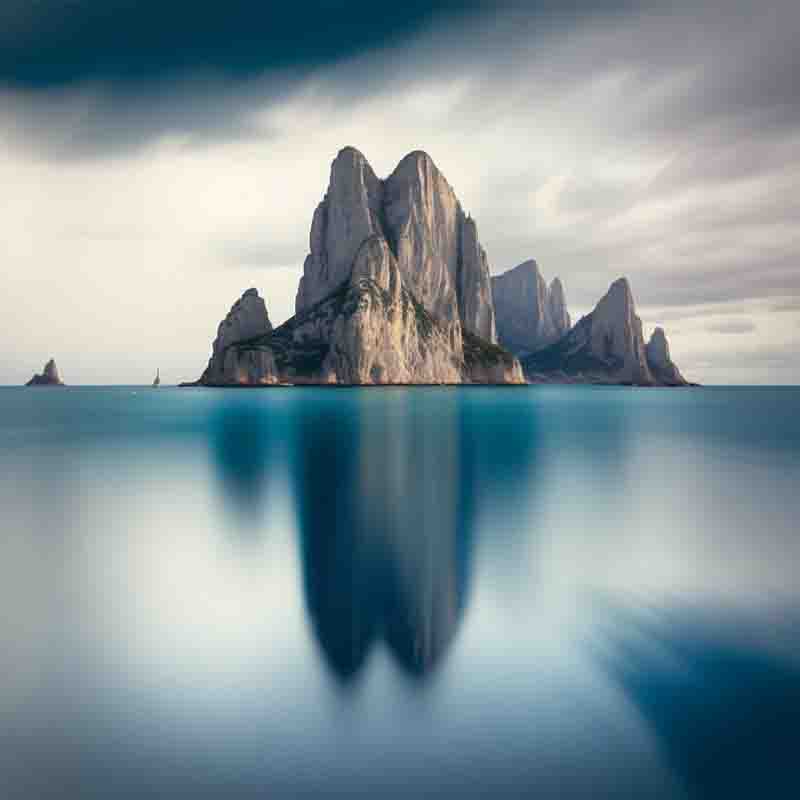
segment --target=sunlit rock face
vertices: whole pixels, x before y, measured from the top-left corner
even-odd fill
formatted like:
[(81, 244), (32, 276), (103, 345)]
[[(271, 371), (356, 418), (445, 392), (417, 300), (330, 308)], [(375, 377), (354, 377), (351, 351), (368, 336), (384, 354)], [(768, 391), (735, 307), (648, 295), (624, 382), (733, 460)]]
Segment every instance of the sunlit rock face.
[(499, 341), (505, 348), (518, 355), (534, 352), (558, 340), (569, 330), (570, 320), (565, 301), (563, 287), (559, 279), (555, 278), (549, 288), (541, 275), (536, 261), (529, 260), (502, 274), (492, 277), (491, 284), (496, 316), (497, 333)]
[[(650, 367), (643, 337), (641, 320), (636, 314), (633, 296), (627, 278), (621, 278), (614, 282), (592, 312), (584, 317), (558, 342), (523, 359), (523, 365), (527, 375), (532, 381), (563, 380), (641, 385), (658, 385), (666, 383), (661, 372), (654, 374)], [(654, 350), (654, 357), (659, 357), (658, 338)]]
[(463, 330), (458, 320), (445, 323), (431, 315), (403, 283), (396, 258), (383, 238), (375, 235), (361, 244), (347, 283), (320, 302), (260, 336), (231, 342), (220, 352), (217, 347), (200, 382), (209, 385), (259, 385), (281, 383), (396, 384), (524, 383), (521, 364), (503, 349)]
[(459, 321), (464, 328), (492, 342), (496, 340), (488, 264), (485, 253), (478, 240), (474, 221), (466, 216), (452, 188), (427, 153), (416, 151), (404, 157), (386, 181), (379, 181), (363, 155), (352, 147), (342, 149), (333, 163), (328, 190), (314, 217), (310, 239), (310, 248), (296, 301), (296, 312), (305, 310), (335, 290), (348, 278), (360, 244), (372, 235), (382, 236), (394, 254), (401, 274), (406, 284), (429, 313), (446, 323)]
[(649, 368), (655, 379), (659, 384), (678, 386), (687, 384), (687, 382), (671, 359), (668, 342), (663, 328), (656, 326), (646, 346), (646, 356)]
[(447, 326), (432, 318), (404, 286), (396, 260), (383, 238), (376, 236), (364, 242), (355, 260), (350, 280), (352, 313), (346, 308), (334, 319), (329, 335), (330, 346), (323, 367), (323, 373), (337, 382), (355, 384), (378, 383), (459, 383), (462, 379), (461, 367), (463, 356), (457, 323)]
[(240, 384), (273, 383), (277, 381), (277, 371), (272, 353), (265, 349), (245, 349), (234, 346), (267, 335), (272, 329), (264, 301), (255, 288), (250, 288), (234, 304), (218, 328), (217, 336), (212, 345), (212, 355), (200, 382), (211, 384)]
[(297, 313), (312, 307), (349, 279), (356, 254), (364, 241), (372, 236), (384, 234), (381, 223), (383, 187), (363, 155), (356, 148), (348, 147), (341, 150), (332, 164), (328, 191), (314, 213), (310, 235), (310, 252), (306, 259), (296, 298)]
[(51, 357), (44, 366), (42, 373), (36, 374), (28, 381), (27, 386), (63, 386), (64, 382), (61, 378), (55, 362)]
[(474, 221), (464, 214), (450, 186), (427, 155), (417, 152), (406, 157), (387, 181), (379, 182), (363, 155), (353, 148), (344, 148), (333, 163), (328, 192), (313, 216), (309, 250), (297, 295), (295, 316), (273, 331), (262, 300), (253, 289), (243, 295), (220, 326), (209, 365), (199, 382), (206, 385), (259, 385), (281, 383), (404, 384), (525, 383), (521, 365), (510, 353), (497, 345), (488, 264)]

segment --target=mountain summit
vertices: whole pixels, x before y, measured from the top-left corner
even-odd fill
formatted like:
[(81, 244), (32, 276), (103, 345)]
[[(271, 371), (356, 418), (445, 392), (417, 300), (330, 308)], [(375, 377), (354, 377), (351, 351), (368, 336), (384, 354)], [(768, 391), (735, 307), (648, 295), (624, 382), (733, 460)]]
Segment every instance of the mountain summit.
[(646, 347), (644, 340), (641, 321), (636, 313), (634, 300), (629, 281), (623, 277), (615, 280), (591, 313), (585, 316), (559, 341), (522, 359), (527, 378), (534, 381), (560, 381), (633, 384), (638, 385), (683, 385), (687, 383), (670, 359), (668, 345), (663, 330), (658, 328)]
[(404, 157), (387, 180), (379, 180), (363, 155), (353, 147), (341, 149), (332, 164), (327, 192), (313, 214), (309, 249), (297, 293), (295, 316), (273, 330), (264, 303), (253, 288), (244, 294), (220, 325), (209, 364), (199, 382), (208, 385), (253, 385), (283, 383), (398, 384), (430, 383), (524, 383), (520, 362), (497, 344), (488, 262), (473, 220), (465, 214), (449, 184), (428, 155), (418, 150)]
[(491, 281), (499, 342), (506, 348), (517, 355), (522, 355), (536, 351), (558, 340), (570, 329), (570, 318), (566, 308), (563, 286), (558, 278), (554, 278), (549, 288), (541, 275), (537, 262), (530, 259), (498, 276), (493, 276)]
[(426, 152), (415, 151), (405, 156), (386, 180), (379, 180), (364, 156), (356, 148), (348, 147), (340, 151), (332, 165), (328, 190), (315, 211), (311, 229), (310, 246), (296, 300), (296, 313), (302, 312), (338, 288), (349, 275), (356, 254), (362, 242), (373, 235), (384, 239), (397, 263), (401, 277), (429, 313), (444, 323), (458, 321), (468, 331), (492, 343), (497, 342), (488, 263), (485, 252), (479, 241), (475, 221), (465, 214), (451, 186)]

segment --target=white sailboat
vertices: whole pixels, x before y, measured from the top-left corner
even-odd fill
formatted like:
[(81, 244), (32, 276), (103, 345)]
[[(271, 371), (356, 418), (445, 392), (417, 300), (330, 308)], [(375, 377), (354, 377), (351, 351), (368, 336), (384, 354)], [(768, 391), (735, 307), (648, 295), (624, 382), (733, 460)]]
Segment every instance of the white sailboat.
[(160, 372), (158, 368), (157, 369), (157, 373), (153, 381), (152, 386), (156, 387), (160, 386)]

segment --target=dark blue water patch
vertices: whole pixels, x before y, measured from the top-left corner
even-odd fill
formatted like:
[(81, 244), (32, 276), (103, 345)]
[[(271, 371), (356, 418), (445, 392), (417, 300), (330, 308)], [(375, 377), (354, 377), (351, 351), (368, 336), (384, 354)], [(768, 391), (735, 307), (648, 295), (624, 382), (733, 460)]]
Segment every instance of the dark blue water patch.
[(756, 616), (679, 607), (649, 613), (621, 608), (612, 609), (608, 619), (614, 633), (603, 663), (652, 727), (691, 798), (793, 797), (799, 787), (794, 758), (800, 722), (800, 659), (797, 647), (800, 630), (800, 608), (792, 606), (776, 608)]

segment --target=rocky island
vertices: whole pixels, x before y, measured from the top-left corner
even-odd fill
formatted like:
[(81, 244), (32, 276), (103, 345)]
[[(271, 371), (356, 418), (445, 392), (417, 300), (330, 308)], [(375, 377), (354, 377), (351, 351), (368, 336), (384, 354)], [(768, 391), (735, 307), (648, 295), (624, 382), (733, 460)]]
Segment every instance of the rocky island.
[(252, 287), (236, 301), (218, 328), (208, 366), (194, 386), (259, 386), (296, 384), (373, 385), (412, 384), (523, 384), (529, 382), (570, 382), (676, 386), (688, 385), (672, 361), (664, 331), (658, 327), (646, 345), (627, 278), (617, 280), (591, 313), (572, 326), (561, 281), (556, 276), (548, 286), (532, 259), (494, 278), (474, 220), (465, 212), (449, 183), (426, 153), (416, 150), (403, 158), (389, 177), (378, 179), (363, 153), (346, 146), (332, 163), (328, 188), (312, 217), (307, 255), (296, 295), (294, 316), (276, 328), (271, 325), (265, 302)]
[(55, 362), (52, 358), (47, 361), (41, 374), (34, 374), (32, 378), (26, 383), (26, 386), (64, 386), (65, 384), (61, 378)]
[(427, 154), (417, 151), (406, 156), (386, 180), (379, 179), (358, 149), (343, 148), (332, 164), (328, 190), (313, 216), (309, 250), (297, 294), (295, 316), (273, 329), (263, 299), (251, 288), (237, 301), (219, 327), (209, 363), (198, 383), (202, 385), (339, 384), (455, 384), (470, 383), (523, 384), (525, 380), (519, 360), (497, 343), (488, 259), (479, 241), (475, 221), (464, 212), (452, 188)]

